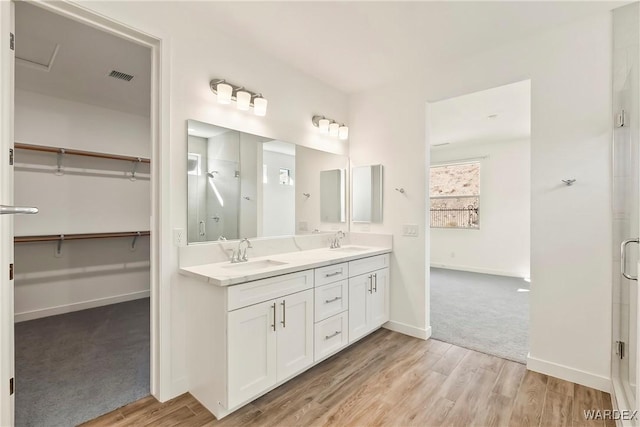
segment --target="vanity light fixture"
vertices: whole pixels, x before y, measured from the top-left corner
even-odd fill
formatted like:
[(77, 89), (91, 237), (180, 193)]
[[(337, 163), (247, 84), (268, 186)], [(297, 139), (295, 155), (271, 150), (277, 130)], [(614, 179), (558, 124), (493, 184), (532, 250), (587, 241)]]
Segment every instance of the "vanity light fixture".
[(267, 100), (259, 93), (253, 92), (241, 86), (232, 84), (223, 79), (214, 79), (210, 81), (210, 88), (217, 97), (218, 103), (225, 104), (229, 104), (233, 101), (236, 101), (236, 105), (239, 110), (248, 111), (250, 107), (254, 107), (254, 114), (258, 116), (265, 116), (267, 108)]
[(324, 116), (314, 115), (312, 118), (312, 123), (314, 126), (319, 128), (321, 134), (330, 135), (328, 136), (337, 137), (341, 140), (345, 140), (348, 139), (348, 127)]

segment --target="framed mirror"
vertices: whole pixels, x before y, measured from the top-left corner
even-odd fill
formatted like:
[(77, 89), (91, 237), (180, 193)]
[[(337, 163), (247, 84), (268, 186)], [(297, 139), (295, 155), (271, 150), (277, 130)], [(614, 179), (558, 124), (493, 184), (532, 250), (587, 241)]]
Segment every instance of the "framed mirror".
[[(338, 222), (343, 230), (346, 214), (346, 169), (349, 165), (347, 157), (193, 120), (188, 120), (187, 161), (188, 222), (187, 235), (189, 244), (220, 240), (291, 235), (333, 230)], [(338, 181), (323, 184), (327, 192), (325, 197), (322, 184), (325, 171), (334, 173), (333, 179)], [(340, 180), (334, 171), (342, 171)], [(327, 185), (332, 187), (331, 194)]]
[(383, 169), (382, 165), (372, 165), (370, 166), (361, 166), (352, 168), (352, 220), (355, 222), (365, 222), (378, 223), (382, 222), (383, 204)]

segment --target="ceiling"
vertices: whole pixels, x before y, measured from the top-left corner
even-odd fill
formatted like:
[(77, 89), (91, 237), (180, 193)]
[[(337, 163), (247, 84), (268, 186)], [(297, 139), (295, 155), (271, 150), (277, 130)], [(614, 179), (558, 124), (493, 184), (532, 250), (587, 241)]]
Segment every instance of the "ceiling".
[(453, 61), (589, 15), (610, 10), (630, 1), (496, 1), (492, 2), (426, 1), (401, 2), (397, 1), (375, 2), (347, 1), (283, 2), (226, 2), (190, 2), (188, 6), (218, 30), (240, 39), (310, 75), (346, 93), (362, 91), (396, 79), (413, 69), (444, 61)]
[(527, 80), (445, 100), (430, 104), (429, 113), (430, 133), (430, 143), (432, 147), (437, 146), (444, 148), (456, 144), (514, 141), (526, 139), (530, 137), (531, 108), (530, 81)]
[[(15, 80), (17, 88), (40, 93), (47, 95), (91, 104), (149, 117), (150, 113), (150, 79), (151, 53), (149, 49), (50, 12), (24, 2), (15, 2), (16, 54)], [(107, 76), (113, 69), (134, 76), (131, 81), (120, 80)], [(57, 44), (59, 47), (49, 71), (45, 71), (43, 66), (37, 66), (32, 63), (48, 65)]]
[[(400, 78), (411, 70), (422, 69), (431, 65), (463, 58), (595, 13), (603, 12), (630, 2), (626, 1), (592, 1), (468, 2), (448, 1), (426, 2), (300, 1), (272, 2), (193, 1), (167, 4), (169, 11), (179, 7), (181, 12), (189, 16), (193, 27), (207, 26), (236, 38), (345, 93), (355, 93)], [(49, 72), (16, 63), (16, 84), (19, 88), (141, 115), (149, 116), (150, 78), (150, 51), (143, 47), (46, 11), (23, 1), (16, 2), (16, 56), (43, 64), (48, 64), (56, 45), (60, 47)], [(129, 82), (106, 76), (113, 69), (136, 76)]]

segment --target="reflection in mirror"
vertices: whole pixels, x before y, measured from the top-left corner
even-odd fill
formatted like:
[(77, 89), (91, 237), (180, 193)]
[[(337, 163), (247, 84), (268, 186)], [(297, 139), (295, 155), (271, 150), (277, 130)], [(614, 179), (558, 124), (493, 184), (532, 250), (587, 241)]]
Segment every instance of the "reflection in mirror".
[(346, 211), (345, 202), (345, 190), (346, 186), (345, 179), (345, 169), (336, 169), (321, 171), (320, 176), (321, 218), (323, 222), (345, 222)]
[[(317, 150), (192, 120), (188, 120), (187, 172), (188, 176), (188, 242), (193, 243), (220, 240), (287, 235), (334, 229), (329, 223), (344, 222), (345, 212), (346, 187), (344, 170), (348, 165), (348, 157)], [(329, 169), (343, 169), (342, 181), (334, 185), (342, 185), (341, 190), (334, 188), (334, 193), (344, 201), (326, 199), (326, 203), (332, 203), (327, 209), (334, 212), (331, 216), (321, 217), (324, 206), (321, 188), (321, 171)], [(339, 213), (340, 202), (343, 210)]]
[(354, 222), (370, 222), (377, 223), (382, 222), (382, 165), (366, 166), (354, 167), (352, 170), (352, 207), (353, 213), (352, 218)]

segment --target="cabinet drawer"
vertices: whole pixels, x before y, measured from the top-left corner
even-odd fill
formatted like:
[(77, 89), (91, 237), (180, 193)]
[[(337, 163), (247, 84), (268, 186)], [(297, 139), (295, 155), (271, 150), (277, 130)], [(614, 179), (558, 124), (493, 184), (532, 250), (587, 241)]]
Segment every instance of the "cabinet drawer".
[(318, 322), (348, 309), (348, 280), (343, 280), (338, 282), (329, 284), (315, 288), (315, 321)]
[(294, 273), (254, 281), (239, 285), (228, 286), (228, 295), (227, 310), (230, 311), (247, 306), (301, 291), (312, 288), (313, 286), (313, 269), (300, 272)]
[(315, 325), (315, 350), (314, 354), (316, 362), (336, 352), (344, 347), (348, 344), (348, 312), (343, 312), (320, 322)]
[(315, 287), (321, 286), (328, 283), (332, 283), (341, 280), (349, 278), (349, 267), (348, 263), (342, 263), (338, 264), (319, 268), (315, 269)]
[(361, 259), (349, 262), (349, 272), (351, 277), (370, 272), (376, 270), (384, 268), (389, 266), (389, 257), (388, 253), (383, 255), (380, 255)]

